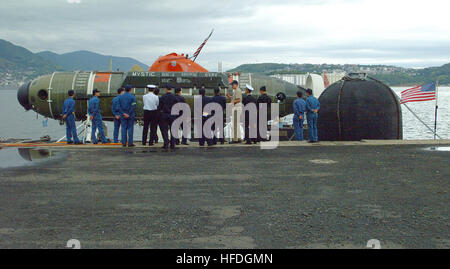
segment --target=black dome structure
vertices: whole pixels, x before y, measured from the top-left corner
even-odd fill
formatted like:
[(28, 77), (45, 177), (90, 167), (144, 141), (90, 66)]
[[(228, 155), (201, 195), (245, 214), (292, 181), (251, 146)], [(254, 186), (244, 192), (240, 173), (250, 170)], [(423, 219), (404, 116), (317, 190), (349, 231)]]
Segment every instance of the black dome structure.
[(321, 106), (318, 118), (318, 131), (319, 139), (323, 141), (359, 141), (363, 139), (383, 140), (403, 138), (402, 121), (402, 114), (399, 100), (397, 96), (390, 87), (364, 73), (350, 73), (339, 81), (329, 86), (321, 95), (319, 99)]

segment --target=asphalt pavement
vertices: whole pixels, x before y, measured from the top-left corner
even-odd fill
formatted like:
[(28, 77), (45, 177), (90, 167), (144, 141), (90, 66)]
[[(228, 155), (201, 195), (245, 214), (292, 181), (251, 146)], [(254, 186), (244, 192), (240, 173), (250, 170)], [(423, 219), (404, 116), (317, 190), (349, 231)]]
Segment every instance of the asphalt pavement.
[[(365, 248), (368, 240), (379, 239), (382, 248), (450, 248), (449, 212), (450, 158), (449, 145), (436, 146), (421, 144), (399, 145), (356, 145), (284, 146), (273, 150), (262, 150), (258, 147), (228, 147), (206, 148), (188, 147), (166, 152), (159, 148), (143, 148), (22, 150), (20, 156), (27, 159), (22, 165), (0, 168), (0, 248), (65, 248), (67, 240), (78, 239), (82, 248)], [(17, 149), (6, 149), (8, 154), (18, 154)]]

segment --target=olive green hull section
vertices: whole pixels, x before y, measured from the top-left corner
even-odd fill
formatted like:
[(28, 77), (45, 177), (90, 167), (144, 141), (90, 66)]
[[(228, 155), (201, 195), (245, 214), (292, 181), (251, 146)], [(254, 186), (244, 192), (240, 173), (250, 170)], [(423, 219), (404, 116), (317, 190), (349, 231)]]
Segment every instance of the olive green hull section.
[[(67, 97), (67, 92), (71, 89), (75, 90), (76, 110), (76, 120), (86, 120), (88, 101), (92, 96), (93, 89), (101, 90), (100, 105), (103, 119), (109, 121), (113, 120), (111, 105), (113, 99), (117, 94), (117, 89), (130, 83), (133, 87), (133, 92), (137, 98), (136, 116), (138, 120), (143, 118), (143, 104), (142, 97), (145, 93), (145, 85), (152, 84), (162, 87), (168, 82), (183, 89), (183, 94), (193, 113), (194, 95), (198, 94), (198, 86), (206, 86), (208, 96), (213, 96), (213, 89), (219, 87), (223, 95), (232, 91), (229, 87), (226, 75), (219, 73), (170, 73), (148, 72), (111, 73), (81, 72), (69, 72), (65, 73), (56, 73), (38, 78), (31, 82), (28, 93), (28, 100), (34, 111), (48, 118), (60, 119), (64, 101)], [(285, 94), (286, 99), (279, 102), (280, 108), (280, 117), (292, 113), (292, 103), (299, 88), (294, 85), (275, 78), (252, 75), (252, 85), (255, 89), (254, 96), (259, 97), (259, 88), (265, 84), (268, 95), (272, 98), (272, 102), (278, 102), (274, 95), (281, 92)], [(165, 89), (161, 89), (160, 95), (165, 93)]]

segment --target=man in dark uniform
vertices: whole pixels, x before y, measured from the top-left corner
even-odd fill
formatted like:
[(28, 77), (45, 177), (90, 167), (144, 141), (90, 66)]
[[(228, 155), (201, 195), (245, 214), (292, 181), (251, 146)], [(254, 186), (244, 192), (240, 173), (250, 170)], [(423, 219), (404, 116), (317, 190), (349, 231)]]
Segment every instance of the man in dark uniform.
[[(260, 89), (260, 95), (257, 100), (257, 103), (256, 103), (258, 111), (259, 111), (259, 104), (265, 103), (266, 105), (267, 103), (267, 120), (269, 120), (271, 115), (271, 111), (270, 109), (272, 101), (272, 100), (267, 94), (266, 90), (266, 86), (262, 86)], [(267, 139), (267, 134), (260, 134), (259, 129), (259, 119), (260, 115), (258, 112), (258, 141), (262, 141)]]
[[(162, 113), (160, 121), (160, 126), (162, 135), (164, 140), (164, 144), (163, 148), (166, 149), (168, 148), (170, 142), (170, 148), (173, 149), (175, 148), (175, 138), (172, 132), (171, 126), (173, 122), (177, 116), (171, 116), (171, 112), (173, 105), (177, 103), (177, 99), (173, 93), (171, 92), (173, 88), (171, 84), (166, 84), (166, 92), (160, 99), (161, 109)], [(169, 134), (169, 128), (170, 130), (170, 141), (168, 136)]]
[(202, 97), (202, 135), (200, 139), (199, 140), (199, 144), (200, 146), (204, 146), (205, 140), (206, 140), (208, 146), (212, 146), (214, 144), (213, 143), (212, 139), (206, 137), (205, 133), (203, 130), (204, 125), (208, 118), (210, 118), (210, 115), (209, 115), (205, 112), (204, 111), (205, 106), (209, 103), (211, 102), (211, 98), (206, 96), (206, 91), (204, 87), (203, 87), (199, 89), (199, 93)]
[[(218, 104), (222, 107), (223, 113), (223, 118), (222, 116), (223, 122), (223, 127), (222, 125), (223, 129), (225, 125), (226, 102), (226, 98), (220, 94), (220, 90), (221, 89), (217, 88), (213, 90), (215, 95), (212, 97), (211, 102), (214, 102)], [(216, 127), (214, 124), (213, 127), (214, 133), (213, 144), (217, 144), (218, 139), (219, 140), (221, 144), (224, 144), (224, 137), (223, 130), (222, 128), (221, 138), (217, 138), (218, 133), (219, 129), (219, 126)], [(215, 115), (215, 112), (213, 111), (212, 115)]]
[[(181, 88), (176, 88), (175, 91), (175, 96), (177, 99), (177, 103), (186, 103), (186, 101), (184, 97), (182, 96), (182, 92)], [(188, 145), (186, 137), (182, 136), (181, 144), (186, 145)], [(176, 139), (176, 144), (179, 145), (180, 143), (180, 139)], [(184, 112), (180, 111), (179, 117), (183, 115), (183, 113)], [(181, 127), (184, 131), (184, 126), (185, 125), (181, 124)]]
[[(252, 144), (252, 142), (256, 144), (257, 142), (257, 138), (250, 138), (250, 126), (256, 128), (256, 125), (251, 125), (249, 121), (250, 121), (250, 112), (247, 110), (245, 110), (245, 136), (246, 144)], [(254, 103), (256, 107), (256, 100), (251, 94), (253, 90), (251, 86), (247, 84), (246, 87), (245, 94), (246, 94), (244, 98), (243, 99), (243, 105), (245, 106), (250, 103)]]

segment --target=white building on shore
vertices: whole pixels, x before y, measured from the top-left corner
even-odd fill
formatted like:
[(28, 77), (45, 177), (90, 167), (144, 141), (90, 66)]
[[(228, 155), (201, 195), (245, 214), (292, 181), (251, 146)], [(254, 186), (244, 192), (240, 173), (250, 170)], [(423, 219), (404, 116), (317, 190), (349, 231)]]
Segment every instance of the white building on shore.
[[(276, 74), (271, 76), (288, 82), (302, 87), (305, 87), (307, 83), (307, 79), (310, 74), (309, 73), (307, 74)], [(339, 80), (347, 74), (345, 73), (340, 73), (335, 72), (331, 73), (325, 73), (328, 79), (330, 85)], [(322, 74), (321, 77), (324, 78), (324, 74)]]
[(306, 79), (308, 75), (309, 74), (276, 74), (271, 76), (288, 82), (299, 86), (302, 86), (306, 85)]

